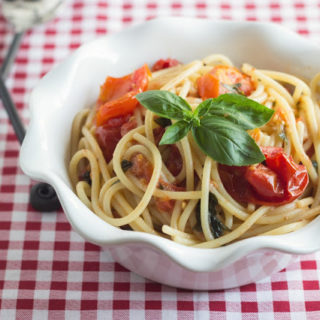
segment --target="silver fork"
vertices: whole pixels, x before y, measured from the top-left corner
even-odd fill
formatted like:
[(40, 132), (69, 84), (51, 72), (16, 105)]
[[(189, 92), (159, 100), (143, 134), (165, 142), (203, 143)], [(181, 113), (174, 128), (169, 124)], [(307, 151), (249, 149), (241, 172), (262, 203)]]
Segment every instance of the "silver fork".
[[(3, 0), (2, 5), (2, 10), (3, 14), (10, 23), (14, 27), (15, 33), (1, 67), (0, 70), (0, 97), (13, 127), (20, 144), (22, 143), (25, 135), (25, 128), (20, 118), (13, 100), (5, 84), (5, 80), (9, 73), (15, 58), (25, 31), (31, 28), (35, 25), (48, 21), (53, 17), (56, 11), (64, 1), (62, 0)], [(60, 208), (60, 204), (54, 189), (49, 185), (45, 183), (39, 183), (32, 187), (29, 200), (34, 209), (41, 211), (55, 211)]]

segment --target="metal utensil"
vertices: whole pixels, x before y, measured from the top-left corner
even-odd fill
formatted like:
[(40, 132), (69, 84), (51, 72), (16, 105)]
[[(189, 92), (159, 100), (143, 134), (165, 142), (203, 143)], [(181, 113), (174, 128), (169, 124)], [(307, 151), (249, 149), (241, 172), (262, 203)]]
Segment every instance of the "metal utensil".
[[(2, 4), (2, 11), (4, 16), (11, 24), (14, 28), (15, 34), (10, 45), (0, 70), (0, 96), (19, 142), (22, 143), (25, 135), (25, 129), (17, 111), (17, 109), (7, 88), (5, 82), (15, 58), (25, 31), (37, 24), (45, 22), (51, 19), (57, 10), (63, 2), (63, 0), (4, 0)], [(57, 211), (61, 206), (54, 190), (51, 186), (45, 183), (39, 183), (32, 187), (29, 200), (33, 208), (39, 211)]]

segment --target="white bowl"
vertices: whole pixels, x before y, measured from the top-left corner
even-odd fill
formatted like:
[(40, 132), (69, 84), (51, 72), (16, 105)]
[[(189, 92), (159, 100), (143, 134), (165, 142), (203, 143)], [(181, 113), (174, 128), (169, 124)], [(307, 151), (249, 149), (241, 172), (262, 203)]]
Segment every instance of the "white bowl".
[(120, 76), (128, 73), (145, 63), (151, 64), (159, 58), (173, 57), (185, 63), (213, 53), (221, 53), (226, 55), (237, 65), (247, 62), (255, 66), (288, 72), (309, 79), (320, 70), (320, 47), (278, 25), (252, 22), (236, 22), (201, 20), (185, 18), (164, 18), (150, 21), (114, 34), (97, 39), (84, 45), (44, 77), (33, 91), (30, 100), (31, 122), (21, 149), (20, 164), (24, 172), (32, 178), (50, 183), (55, 188), (67, 217), (74, 229), (87, 240), (109, 250), (117, 262), (140, 275), (158, 282), (178, 287), (193, 289), (225, 289), (254, 282), (282, 269), (298, 254), (307, 254), (320, 250), (320, 219), (318, 218), (299, 231), (281, 236), (262, 236), (244, 240), (217, 249), (202, 249), (186, 247), (163, 238), (139, 232), (125, 231), (114, 227), (101, 220), (80, 201), (72, 190), (67, 170), (69, 158), (68, 149), (71, 124), (76, 113), (81, 109), (92, 105), (97, 98), (99, 87), (107, 75)]

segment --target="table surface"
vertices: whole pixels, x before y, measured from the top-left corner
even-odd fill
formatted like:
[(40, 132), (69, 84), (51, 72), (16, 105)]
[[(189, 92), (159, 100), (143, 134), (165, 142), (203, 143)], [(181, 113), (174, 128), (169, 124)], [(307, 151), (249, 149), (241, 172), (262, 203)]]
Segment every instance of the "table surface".
[[(257, 283), (230, 290), (211, 292), (196, 292), (172, 288), (146, 280), (115, 263), (108, 253), (85, 241), (72, 230), (63, 212), (39, 213), (33, 210), (28, 203), (29, 189), (34, 182), (24, 175), (18, 165), (19, 145), (0, 102), (0, 300), (0, 319), (140, 319), (320, 319), (320, 292), (319, 288), (320, 268), (320, 253), (304, 256), (280, 272)], [(7, 83), (26, 125), (29, 119), (28, 102), (30, 91), (41, 77), (83, 43), (100, 35), (118, 31), (129, 25), (160, 16), (187, 16), (218, 19), (271, 21), (282, 24), (320, 44), (320, 1), (240, 1), (236, 0), (212, 1), (174, 1), (138, 0), (134, 1), (78, 0), (66, 0), (65, 6), (54, 20), (28, 31), (24, 38)], [(12, 32), (0, 12), (0, 64), (12, 38)]]

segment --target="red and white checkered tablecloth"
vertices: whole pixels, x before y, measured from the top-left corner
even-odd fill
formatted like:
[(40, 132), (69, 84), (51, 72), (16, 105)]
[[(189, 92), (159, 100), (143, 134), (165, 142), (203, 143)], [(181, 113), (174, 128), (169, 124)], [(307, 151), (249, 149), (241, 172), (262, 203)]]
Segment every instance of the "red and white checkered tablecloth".
[[(0, 319), (180, 319), (320, 319), (320, 252), (302, 257), (284, 270), (262, 281), (235, 289), (215, 292), (197, 292), (175, 289), (145, 280), (114, 262), (110, 255), (84, 240), (72, 230), (63, 212), (49, 213), (39, 213), (33, 210), (28, 203), (29, 189), (33, 182), (22, 173), (18, 166), (19, 145), (0, 102), (0, 300)], [(29, 116), (27, 101), (31, 90), (40, 78), (56, 64), (67, 56), (81, 44), (100, 35), (118, 31), (129, 25), (162, 16), (187, 16), (219, 19), (272, 21), (284, 25), (320, 44), (320, 0), (247, 1), (243, 0), (201, 0), (197, 1), (141, 0), (66, 0), (66, 5), (54, 20), (28, 31), (24, 38), (7, 84), (26, 124)], [(0, 12), (0, 64), (12, 38), (12, 32)]]

